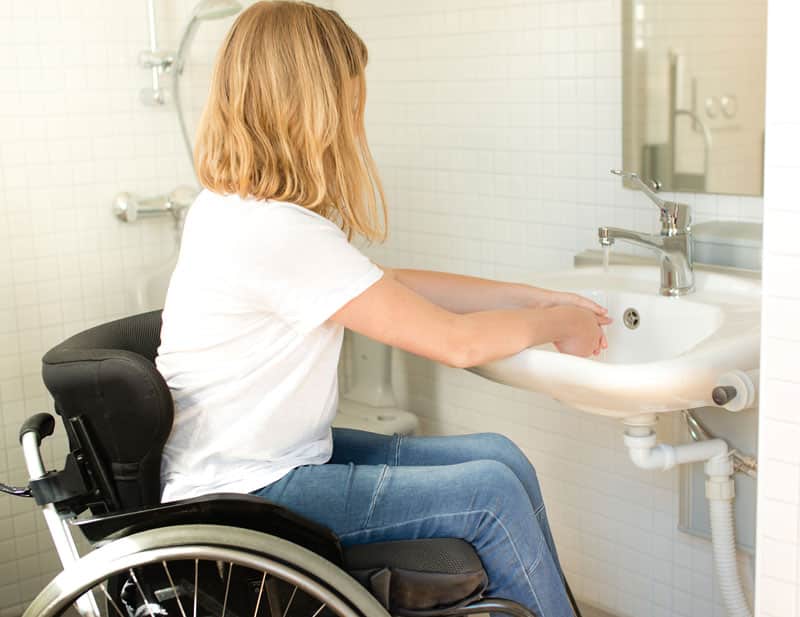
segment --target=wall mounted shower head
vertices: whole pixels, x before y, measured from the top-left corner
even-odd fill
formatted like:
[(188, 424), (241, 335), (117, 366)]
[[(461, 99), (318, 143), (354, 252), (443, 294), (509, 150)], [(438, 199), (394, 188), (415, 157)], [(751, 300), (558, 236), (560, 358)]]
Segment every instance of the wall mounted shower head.
[(186, 55), (200, 22), (221, 19), (234, 15), (239, 12), (242, 8), (241, 4), (235, 0), (201, 0), (194, 8), (190, 19), (185, 28), (180, 40), (175, 59), (175, 69), (177, 74), (182, 73)]
[(234, 0), (203, 0), (194, 7), (192, 14), (192, 19), (203, 20), (210, 20), (223, 18), (234, 15), (240, 11), (242, 7), (240, 3)]

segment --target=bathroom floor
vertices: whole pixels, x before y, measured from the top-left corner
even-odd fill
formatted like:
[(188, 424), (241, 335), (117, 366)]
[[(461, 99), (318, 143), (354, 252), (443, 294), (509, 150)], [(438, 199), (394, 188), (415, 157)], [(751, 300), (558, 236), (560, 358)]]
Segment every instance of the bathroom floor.
[[(597, 608), (583, 604), (584, 603), (579, 602), (579, 607), (581, 611), (582, 617), (615, 617), (617, 616)], [(488, 613), (487, 615), (479, 615), (475, 617), (489, 617)]]

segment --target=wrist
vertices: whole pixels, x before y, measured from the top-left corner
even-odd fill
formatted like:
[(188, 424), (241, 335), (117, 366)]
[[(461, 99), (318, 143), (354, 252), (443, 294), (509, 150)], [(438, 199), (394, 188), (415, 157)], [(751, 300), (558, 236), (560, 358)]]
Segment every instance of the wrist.
[(556, 305), (541, 309), (546, 315), (549, 326), (550, 338), (553, 342), (557, 342), (563, 339), (568, 335), (570, 324), (570, 307), (560, 305)]
[(542, 289), (526, 284), (513, 284), (513, 288), (512, 292), (515, 305), (522, 308), (542, 308)]

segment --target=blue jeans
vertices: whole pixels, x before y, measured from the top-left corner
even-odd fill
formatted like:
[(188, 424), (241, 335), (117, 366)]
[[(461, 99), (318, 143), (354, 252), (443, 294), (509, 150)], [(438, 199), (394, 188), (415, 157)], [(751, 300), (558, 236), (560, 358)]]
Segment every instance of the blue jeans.
[(511, 440), (496, 434), (432, 437), (387, 436), (346, 429), (333, 429), (333, 456), (327, 464), (300, 466), (276, 482), (253, 493), (332, 529), (345, 545), (395, 540), (443, 537), (463, 538), (474, 546), (489, 576), (488, 595), (514, 600), (533, 610), (538, 617), (574, 617), (567, 597), (536, 474), (528, 459)]

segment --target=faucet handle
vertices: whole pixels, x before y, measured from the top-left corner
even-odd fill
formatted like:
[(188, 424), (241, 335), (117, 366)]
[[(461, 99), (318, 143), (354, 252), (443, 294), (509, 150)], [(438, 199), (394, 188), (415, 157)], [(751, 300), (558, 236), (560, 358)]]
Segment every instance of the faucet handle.
[(637, 173), (611, 168), (610, 173), (631, 180), (661, 211), (662, 234), (671, 236), (674, 232), (687, 230), (691, 224), (691, 219), (688, 205), (671, 201), (665, 201), (654, 192), (660, 189), (661, 185), (656, 181), (645, 182)]
[(630, 172), (618, 169), (611, 169), (609, 173), (622, 177), (631, 181), (643, 192), (650, 198), (652, 202), (662, 210), (667, 208), (666, 202), (656, 195), (655, 191), (659, 190), (661, 186), (659, 182), (653, 180), (648, 183), (643, 180), (636, 172)]

